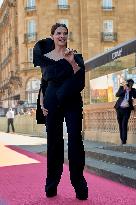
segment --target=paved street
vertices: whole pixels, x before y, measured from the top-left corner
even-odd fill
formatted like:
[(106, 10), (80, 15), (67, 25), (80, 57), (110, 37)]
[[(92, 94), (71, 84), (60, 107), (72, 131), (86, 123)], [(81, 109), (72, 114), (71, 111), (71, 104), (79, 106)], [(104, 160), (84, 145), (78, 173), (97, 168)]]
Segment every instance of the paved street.
[[(51, 199), (47, 199), (44, 192), (44, 187), (46, 175), (46, 157), (40, 155), (36, 153), (38, 148), (43, 149), (46, 147), (46, 139), (26, 136), (27, 135), (9, 134), (0, 132), (0, 205), (65, 205), (81, 205), (79, 204), (86, 205), (136, 205), (136, 190), (134, 189), (112, 181), (99, 176), (93, 175), (88, 172), (84, 173), (88, 183), (89, 191), (89, 199), (86, 201), (80, 201), (75, 198), (75, 193), (69, 179), (69, 172), (68, 167), (65, 163), (63, 173), (61, 181), (58, 187), (58, 195)], [(36, 148), (34, 149), (31, 148), (36, 146)]]

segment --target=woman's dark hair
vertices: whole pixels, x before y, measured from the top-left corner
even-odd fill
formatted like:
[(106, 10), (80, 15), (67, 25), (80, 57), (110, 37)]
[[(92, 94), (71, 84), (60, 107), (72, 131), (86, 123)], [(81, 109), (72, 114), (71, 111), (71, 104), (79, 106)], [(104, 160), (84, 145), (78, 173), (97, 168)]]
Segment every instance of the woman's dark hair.
[(61, 23), (57, 23), (53, 25), (51, 29), (51, 35), (54, 35), (55, 31), (58, 27), (62, 27), (66, 28), (68, 34), (68, 29), (66, 25)]

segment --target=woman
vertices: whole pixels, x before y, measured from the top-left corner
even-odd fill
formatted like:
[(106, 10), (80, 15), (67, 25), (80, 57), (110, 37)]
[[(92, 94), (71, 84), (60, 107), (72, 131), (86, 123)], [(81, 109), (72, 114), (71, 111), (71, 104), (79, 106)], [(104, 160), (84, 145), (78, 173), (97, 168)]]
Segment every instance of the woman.
[(57, 195), (57, 187), (60, 181), (63, 169), (64, 157), (63, 123), (64, 117), (66, 122), (68, 135), (68, 152), (69, 164), (70, 176), (71, 182), (74, 188), (76, 193), (76, 197), (81, 200), (84, 200), (88, 198), (88, 190), (86, 181), (83, 175), (83, 171), (85, 162), (85, 156), (81, 133), (82, 129), (82, 100), (80, 92), (83, 90), (85, 83), (85, 69), (83, 60), (81, 54), (74, 54), (74, 51), (66, 48), (68, 35), (68, 30), (65, 24), (56, 23), (56, 24), (52, 26), (51, 31), (52, 39), (54, 40), (55, 48), (50, 53), (45, 54), (42, 60), (42, 73), (43, 79), (47, 82), (47, 86), (44, 95), (42, 108), (44, 116), (46, 116), (47, 143), (47, 174), (45, 190), (47, 197), (52, 197)]

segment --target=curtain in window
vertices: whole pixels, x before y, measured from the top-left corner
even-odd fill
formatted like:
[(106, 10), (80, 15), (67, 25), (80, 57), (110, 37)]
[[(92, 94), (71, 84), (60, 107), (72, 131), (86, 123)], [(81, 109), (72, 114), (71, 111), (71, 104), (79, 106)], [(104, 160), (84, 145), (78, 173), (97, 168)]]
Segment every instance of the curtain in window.
[(68, 5), (68, 1), (66, 0), (58, 0), (58, 5)]
[(40, 86), (40, 82), (42, 82), (40, 80), (35, 78), (31, 78), (28, 82), (26, 87), (27, 95), (27, 100), (29, 104), (33, 103), (37, 103), (38, 94)]
[(36, 33), (36, 24), (35, 20), (29, 20), (27, 23), (27, 33), (31, 34), (32, 33)]
[(111, 8), (112, 6), (112, 0), (103, 0), (103, 7), (106, 8)]
[(112, 34), (113, 30), (113, 20), (105, 20), (103, 23), (103, 32), (111, 32)]
[(36, 4), (35, 0), (27, 0), (27, 7), (34, 7)]

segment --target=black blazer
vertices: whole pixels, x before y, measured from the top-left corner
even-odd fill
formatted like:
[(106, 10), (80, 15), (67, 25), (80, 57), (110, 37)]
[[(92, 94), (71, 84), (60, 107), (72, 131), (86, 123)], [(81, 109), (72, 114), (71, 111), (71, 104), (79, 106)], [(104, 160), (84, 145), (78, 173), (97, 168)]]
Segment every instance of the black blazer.
[[(57, 61), (57, 63), (53, 63), (55, 62), (46, 57), (43, 59), (45, 64), (45, 69), (42, 70), (43, 78), (47, 81), (49, 85), (47, 88), (45, 92), (45, 101), (44, 105), (46, 109), (51, 110), (55, 109), (56, 105), (64, 107), (63, 106), (68, 108), (80, 105), (82, 105), (82, 100), (80, 92), (84, 89), (85, 83), (85, 68), (83, 59), (81, 54), (76, 53), (74, 56), (76, 63), (79, 65), (80, 69), (74, 75), (73, 69), (71, 65), (67, 60), (63, 59), (61, 61)], [(53, 83), (53, 87), (49, 86)]]
[[(123, 87), (124, 86), (120, 86), (120, 87), (117, 93), (116, 92), (116, 97), (119, 97), (114, 107), (115, 109), (119, 109), (120, 106), (125, 96), (125, 92), (126, 92)], [(133, 110), (134, 109), (133, 104), (133, 98), (136, 98), (136, 89), (134, 88), (133, 87), (129, 93), (129, 99), (128, 103), (129, 101), (129, 106), (130, 110)]]
[(83, 59), (82, 54), (78, 54), (78, 53), (74, 55), (75, 60), (78, 65), (79, 65), (80, 69), (78, 72), (71, 77), (65, 80), (63, 84), (60, 87), (56, 93), (58, 100), (60, 104), (66, 103), (68, 101), (69, 103), (69, 99), (73, 99), (77, 97), (77, 94), (81, 100), (79, 93), (80, 95), (80, 92), (84, 89), (85, 85), (85, 68)]

